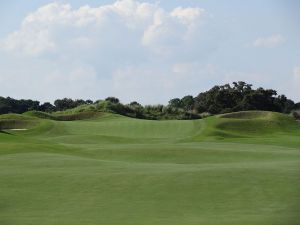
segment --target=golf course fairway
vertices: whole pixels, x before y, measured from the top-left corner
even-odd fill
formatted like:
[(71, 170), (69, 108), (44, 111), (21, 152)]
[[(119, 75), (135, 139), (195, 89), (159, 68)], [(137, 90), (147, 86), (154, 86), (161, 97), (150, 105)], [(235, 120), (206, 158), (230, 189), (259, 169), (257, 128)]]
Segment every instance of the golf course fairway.
[(300, 123), (287, 115), (277, 113), (253, 111), (226, 114), (199, 120), (177, 121), (179, 120), (155, 121), (134, 119), (114, 114), (103, 113), (83, 120), (69, 121), (60, 121), (38, 118), (33, 116), (9, 114), (0, 116), (0, 123), (3, 128), (0, 134), (0, 225), (300, 225)]

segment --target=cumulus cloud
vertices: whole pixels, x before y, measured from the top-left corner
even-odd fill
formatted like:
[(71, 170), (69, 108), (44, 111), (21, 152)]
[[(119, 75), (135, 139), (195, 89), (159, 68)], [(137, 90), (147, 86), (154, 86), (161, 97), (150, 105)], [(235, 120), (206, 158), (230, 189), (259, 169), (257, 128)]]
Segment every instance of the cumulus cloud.
[(55, 50), (55, 43), (51, 40), (50, 36), (49, 31), (45, 30), (34, 31), (29, 29), (30, 30), (22, 31), (17, 31), (11, 34), (4, 40), (0, 46), (4, 49), (8, 51), (13, 51), (26, 54), (29, 55), (38, 55), (46, 51), (50, 52)]
[(144, 46), (148, 47), (152, 50), (159, 54), (165, 55), (174, 53), (174, 50), (179, 49), (185, 50), (188, 46), (192, 38), (196, 36), (194, 31), (198, 30), (203, 18), (204, 18), (205, 13), (204, 9), (198, 8), (185, 8), (179, 7), (170, 12), (166, 12), (161, 10), (156, 11), (154, 15), (153, 23), (145, 30), (142, 41)]
[[(177, 93), (184, 93), (182, 85), (190, 86), (195, 80), (190, 68), (187, 72), (191, 72), (189, 77), (185, 78), (179, 67), (199, 68), (192, 62), (198, 59), (200, 54), (205, 55), (207, 46), (212, 46), (205, 40), (212, 40), (200, 30), (205, 29), (206, 13), (204, 9), (197, 7), (179, 7), (169, 10), (164, 9), (159, 3), (155, 4), (133, 0), (119, 0), (111, 4), (101, 5), (97, 7), (85, 6), (74, 8), (69, 4), (63, 4), (56, 2), (42, 6), (24, 18), (18, 29), (0, 40), (0, 58), (5, 58), (0, 69), (0, 80), (6, 83), (3, 88), (4, 93), (16, 97), (23, 97), (38, 98), (42, 100), (53, 100), (54, 98), (66, 96), (71, 97), (103, 98), (109, 95), (115, 95), (126, 101), (141, 95), (145, 96), (140, 102), (149, 103), (165, 101)], [(19, 81), (14, 85), (10, 85), (14, 79)], [(205, 76), (201, 71), (196, 77)], [(143, 94), (144, 90), (148, 90), (147, 94)], [(26, 90), (26, 96), (22, 95)]]
[(268, 37), (260, 37), (256, 39), (253, 43), (254, 48), (255, 47), (262, 48), (273, 48), (278, 46), (282, 44), (286, 41), (284, 37), (280, 34), (276, 34)]
[(191, 28), (201, 22), (201, 18), (205, 13), (203, 9), (199, 8), (176, 8), (171, 11), (166, 11), (156, 4), (142, 3), (132, 0), (121, 0), (109, 5), (105, 5), (97, 7), (83, 6), (78, 9), (74, 9), (68, 4), (52, 3), (42, 7), (27, 16), (23, 21), (19, 30), (15, 31), (2, 41), (1, 47), (8, 51), (39, 56), (44, 53), (63, 52), (63, 46), (70, 43), (74, 43), (76, 47), (91, 45), (108, 45), (107, 40), (111, 39), (110, 47), (114, 47), (113, 41), (125, 42), (134, 38), (136, 42), (136, 46), (142, 45), (157, 52), (160, 50), (170, 50), (174, 46), (184, 45), (184, 40), (189, 34)]

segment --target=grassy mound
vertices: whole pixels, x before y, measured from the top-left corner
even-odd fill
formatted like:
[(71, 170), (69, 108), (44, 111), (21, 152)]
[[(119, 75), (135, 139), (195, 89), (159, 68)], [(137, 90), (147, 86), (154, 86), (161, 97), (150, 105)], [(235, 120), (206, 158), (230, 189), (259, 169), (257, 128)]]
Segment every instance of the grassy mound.
[(292, 116), (278, 113), (271, 112), (255, 111), (246, 111), (244, 112), (239, 112), (226, 114), (212, 117), (204, 119), (205, 124), (206, 128), (201, 134), (197, 135), (196, 140), (203, 139), (210, 139), (215, 138), (219, 139), (238, 138), (244, 138), (264, 136), (265, 137), (280, 134), (285, 134), (293, 132), (298, 134), (300, 130), (300, 124), (296, 122)]
[(48, 119), (55, 120), (57, 119), (56, 116), (53, 115), (49, 113), (38, 111), (30, 111), (23, 114), (24, 115), (34, 117), (44, 119)]
[(224, 114), (219, 116), (221, 118), (241, 119), (252, 119), (267, 118), (275, 116), (273, 112), (263, 111), (240, 111), (242, 112), (237, 112)]
[(38, 123), (30, 117), (22, 115), (16, 114), (7, 114), (5, 115), (1, 115), (0, 118), (0, 130), (11, 129), (28, 129), (33, 127)]
[(274, 133), (282, 132), (286, 132), (299, 129), (299, 125), (292, 116), (287, 115), (278, 113), (270, 112), (253, 112), (242, 112), (229, 114), (220, 116), (221, 120), (219, 122), (215, 127), (224, 131), (233, 132), (238, 134), (253, 135), (259, 135), (264, 134), (266, 135)]
[(67, 121), (82, 120), (91, 119), (95, 117), (101, 116), (101, 113), (97, 112), (89, 111), (84, 111), (86, 112), (81, 112), (72, 114), (64, 113), (59, 114), (59, 113), (54, 114), (56, 119), (56, 120), (63, 121)]
[[(189, 139), (200, 140), (218, 138), (216, 139), (233, 138), (250, 137), (263, 135), (268, 136), (280, 133), (285, 133), (294, 131), (298, 133), (300, 126), (293, 117), (288, 115), (273, 112), (255, 111), (248, 111), (225, 114), (206, 118), (201, 120), (183, 121), (169, 120), (171, 121), (154, 121), (135, 119), (116, 114), (104, 113), (85, 110), (81, 112), (72, 110), (62, 112), (58, 112), (51, 114), (34, 111), (28, 112), (23, 115), (11, 115), (3, 116), (2, 123), (4, 127), (18, 128), (30, 125), (36, 118), (44, 120), (44, 119), (58, 121), (74, 121), (74, 123), (61, 123), (61, 126), (77, 128), (71, 130), (74, 135), (82, 134), (87, 135), (101, 135), (100, 140), (106, 137), (111, 140), (115, 140), (115, 137), (136, 139), (137, 137), (144, 138), (157, 138), (162, 139), (166, 138)], [(77, 123), (76, 120), (90, 120), (90, 122), (82, 123)]]
[(38, 118), (43, 119), (47, 119), (61, 121), (67, 121), (82, 120), (89, 119), (101, 116), (103, 113), (92, 111), (83, 111), (81, 112), (67, 111), (52, 113), (52, 114), (44, 112), (36, 111), (32, 111), (24, 113), (24, 115)]

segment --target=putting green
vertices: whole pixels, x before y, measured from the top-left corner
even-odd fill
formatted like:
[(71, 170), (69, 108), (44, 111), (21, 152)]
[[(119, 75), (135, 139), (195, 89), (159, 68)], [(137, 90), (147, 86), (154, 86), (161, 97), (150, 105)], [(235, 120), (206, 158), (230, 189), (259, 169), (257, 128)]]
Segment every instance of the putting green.
[(191, 121), (151, 121), (134, 119), (112, 114), (101, 114), (90, 119), (75, 121), (58, 121), (42, 119), (27, 115), (0, 115), (0, 126), (4, 129), (0, 134), (0, 225), (187, 225), (298, 225), (300, 220), (300, 125), (289, 116), (266, 112), (241, 112)]

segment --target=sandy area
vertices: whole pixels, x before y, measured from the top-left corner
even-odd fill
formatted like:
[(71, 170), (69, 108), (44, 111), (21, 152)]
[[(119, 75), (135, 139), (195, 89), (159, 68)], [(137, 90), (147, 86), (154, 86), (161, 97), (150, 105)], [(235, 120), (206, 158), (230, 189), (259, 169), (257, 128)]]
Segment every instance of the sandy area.
[(15, 131), (25, 131), (29, 129), (10, 129), (8, 130)]

